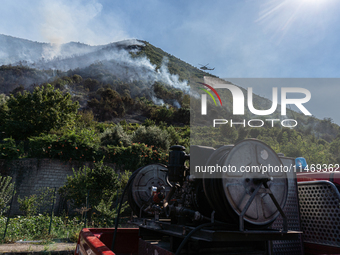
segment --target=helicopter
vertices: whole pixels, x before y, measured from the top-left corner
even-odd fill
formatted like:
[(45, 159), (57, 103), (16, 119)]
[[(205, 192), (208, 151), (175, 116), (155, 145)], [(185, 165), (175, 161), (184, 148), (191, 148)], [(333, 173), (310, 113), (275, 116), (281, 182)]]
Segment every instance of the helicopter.
[(201, 65), (200, 69), (203, 70), (213, 70), (216, 68), (210, 68), (206, 67), (210, 64), (209, 63), (205, 65), (199, 64), (200, 65)]

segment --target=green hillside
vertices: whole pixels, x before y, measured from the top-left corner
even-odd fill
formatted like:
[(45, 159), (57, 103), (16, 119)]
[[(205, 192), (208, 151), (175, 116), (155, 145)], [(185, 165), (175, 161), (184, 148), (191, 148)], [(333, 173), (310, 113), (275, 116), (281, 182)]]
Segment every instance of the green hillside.
[(144, 41), (145, 45), (141, 51), (135, 54), (133, 52), (131, 56), (137, 57), (141, 56), (145, 56), (149, 59), (152, 64), (156, 65), (158, 70), (161, 66), (162, 62), (165, 56), (169, 60), (168, 64), (168, 68), (170, 73), (179, 75), (180, 79), (189, 81), (189, 86), (191, 82), (197, 81), (203, 78), (203, 76), (207, 75), (211, 76), (216, 77), (193, 66), (166, 52), (161, 49), (154, 46), (148, 42)]
[[(131, 69), (128, 62), (119, 62), (115, 58), (92, 62), (89, 66), (66, 71), (56, 70), (39, 70), (33, 67), (4, 65), (0, 67), (1, 117), (0, 129), (2, 142), (0, 158), (49, 157), (67, 160), (73, 159), (84, 160), (99, 160), (105, 155), (105, 160), (128, 166), (130, 170), (144, 163), (157, 162), (166, 162), (167, 147), (171, 144), (181, 144), (190, 147), (190, 110), (200, 108), (200, 97), (191, 97), (180, 89), (160, 81), (135, 78), (130, 78), (140, 69)], [(233, 143), (246, 138), (258, 138), (268, 143), (276, 151), (292, 157), (305, 156), (312, 163), (340, 163), (339, 150), (340, 143), (339, 126), (333, 123), (331, 119), (321, 120), (288, 110), (287, 117), (298, 121), (299, 125), (293, 129), (279, 127), (269, 128), (251, 128), (247, 127), (229, 128), (225, 125), (218, 128), (205, 127), (207, 120), (198, 115), (194, 117), (196, 125), (193, 140), (195, 144), (205, 145), (206, 138), (215, 146)], [(156, 73), (166, 61), (169, 73), (178, 76), (182, 86), (189, 86), (199, 94), (202, 78), (211, 75), (200, 70), (144, 41), (144, 46), (138, 51), (129, 52), (133, 59), (137, 61), (147, 58), (156, 67)], [(49, 118), (52, 112), (56, 117), (61, 110), (60, 105), (48, 104), (46, 100), (38, 100), (33, 95), (36, 88), (42, 90), (50, 83), (56, 91), (47, 93), (51, 99), (64, 95), (66, 100), (72, 100), (66, 104), (79, 102), (76, 119), (74, 116), (65, 122)], [(235, 118), (232, 114), (232, 96), (226, 89), (220, 93), (226, 100), (222, 109), (208, 100), (208, 106), (211, 118), (215, 116), (224, 116), (224, 118)], [(267, 109), (272, 105), (270, 100), (254, 95), (254, 107), (258, 109)], [(44, 119), (51, 119), (49, 129), (43, 126), (36, 127), (37, 123), (44, 123)], [(255, 118), (248, 110), (243, 118), (248, 119)], [(146, 154), (155, 151), (149, 147), (157, 149), (157, 155)], [(82, 60), (97, 53), (92, 53), (81, 57)], [(280, 118), (279, 113), (274, 113), (271, 118)], [(158, 100), (162, 100), (163, 105), (154, 103)], [(48, 106), (52, 108), (45, 111), (37, 110), (44, 109)], [(247, 90), (241, 88), (245, 96)], [(100, 55), (106, 49), (102, 47)], [(36, 130), (31, 133), (24, 130)], [(115, 67), (119, 72), (112, 72)], [(24, 126), (30, 129), (21, 130)], [(77, 57), (69, 61), (76, 61)], [(121, 126), (114, 125), (121, 122)], [(138, 155), (138, 161), (134, 161)]]

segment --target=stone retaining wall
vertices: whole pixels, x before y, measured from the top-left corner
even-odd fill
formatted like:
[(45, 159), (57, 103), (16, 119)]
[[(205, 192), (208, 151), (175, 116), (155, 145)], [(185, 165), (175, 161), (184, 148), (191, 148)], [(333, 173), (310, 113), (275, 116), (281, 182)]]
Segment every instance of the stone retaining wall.
[[(84, 165), (91, 167), (93, 166), (93, 162), (77, 162), (79, 161), (68, 162), (52, 159), (20, 159), (16, 160), (0, 160), (0, 175), (5, 176), (11, 176), (15, 183), (17, 192), (13, 201), (13, 205), (11, 211), (11, 215), (22, 214), (19, 210), (19, 205), (17, 201), (17, 197), (23, 198), (25, 196), (29, 196), (33, 194), (38, 194), (41, 189), (47, 187), (54, 188), (58, 188), (64, 185), (68, 175), (73, 175), (73, 169), (77, 170)], [(57, 215), (61, 211), (62, 203), (58, 194), (54, 210)]]

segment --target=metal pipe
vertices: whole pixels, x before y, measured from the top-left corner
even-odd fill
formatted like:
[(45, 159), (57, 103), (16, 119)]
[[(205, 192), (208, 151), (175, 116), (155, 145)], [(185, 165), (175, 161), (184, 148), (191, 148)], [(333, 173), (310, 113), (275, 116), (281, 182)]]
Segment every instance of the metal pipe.
[(177, 188), (177, 185), (174, 184), (171, 188), (169, 192), (165, 198), (164, 197), (163, 204), (164, 210), (167, 217), (171, 216), (170, 215), (170, 213), (169, 202), (171, 198), (175, 192)]
[(14, 198), (15, 190), (15, 186), (14, 184), (12, 198), (11, 200), (10, 207), (8, 212), (6, 224), (4, 234), (3, 239), (5, 239), (6, 234), (9, 221), (10, 214), (12, 206), (12, 205)]
[(273, 202), (280, 213), (282, 217), (283, 221), (283, 231), (287, 232), (288, 230), (288, 223), (287, 218), (285, 214), (277, 201), (275, 197), (271, 191), (267, 183), (265, 183), (267, 182), (263, 183), (264, 187), (270, 191), (269, 194)]
[(53, 217), (53, 213), (55, 201), (56, 187), (54, 189), (53, 202), (52, 203), (51, 214), (49, 228), (49, 235), (51, 232), (51, 226)]
[(247, 203), (243, 209), (239, 217), (239, 229), (240, 231), (244, 231), (244, 218), (243, 218), (248, 209), (250, 205), (254, 199), (256, 195), (260, 189), (262, 184), (259, 184), (247, 202)]
[(85, 213), (84, 226), (86, 229), (87, 222), (87, 218), (88, 204), (89, 194), (90, 190), (87, 190), (86, 204)]

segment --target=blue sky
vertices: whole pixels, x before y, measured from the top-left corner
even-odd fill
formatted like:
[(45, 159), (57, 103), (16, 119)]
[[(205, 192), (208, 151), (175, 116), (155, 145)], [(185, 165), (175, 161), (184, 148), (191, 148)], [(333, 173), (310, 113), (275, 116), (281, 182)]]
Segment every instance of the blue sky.
[[(334, 0), (229, 0), (213, 1), (204, 0), (187, 1), (173, 0), (169, 1), (153, 0), (140, 1), (136, 0), (123, 1), (105, 0), (77, 0), (73, 1), (59, 0), (50, 1), (44, 0), (18, 1), (2, 0), (0, 12), (0, 33), (35, 41), (61, 43), (77, 41), (95, 45), (108, 43), (129, 38), (135, 38), (145, 40), (175, 56), (197, 67), (203, 63), (216, 68), (211, 73), (220, 77), (247, 78), (292, 78), (339, 78), (340, 51), (338, 50), (340, 43), (340, 1)], [(332, 93), (327, 90), (320, 92), (316, 85), (309, 86), (315, 106), (323, 104), (323, 112), (313, 112), (319, 118), (330, 117), (340, 124), (340, 118), (331, 108), (339, 108), (337, 97), (340, 87), (332, 86)], [(324, 106), (325, 100), (335, 102), (329, 109)], [(261, 94), (271, 96), (271, 88), (267, 92)]]

